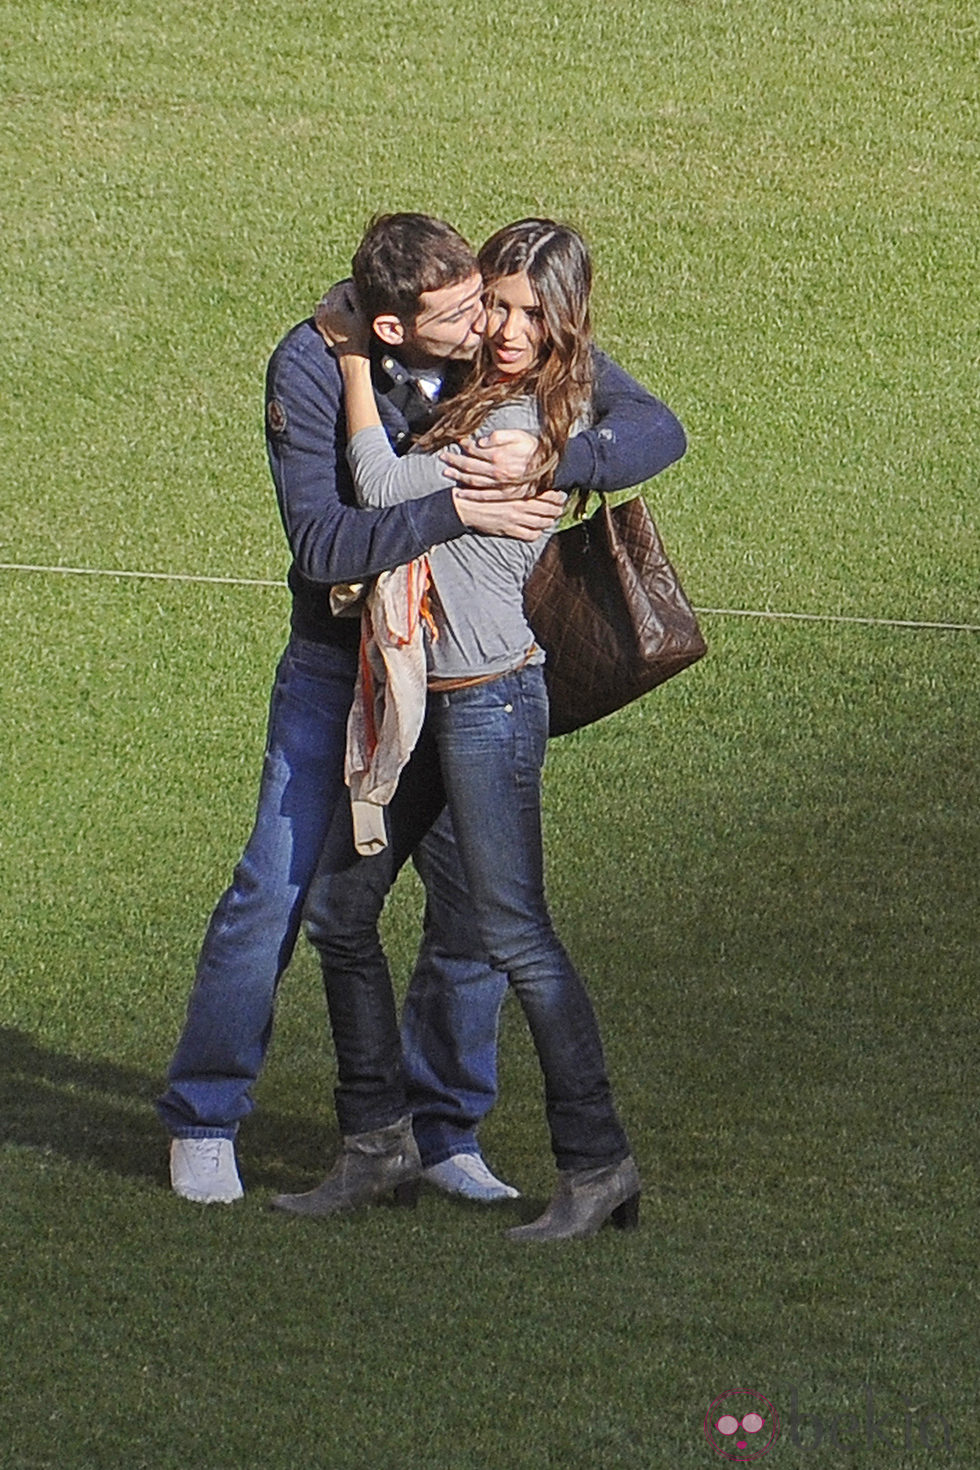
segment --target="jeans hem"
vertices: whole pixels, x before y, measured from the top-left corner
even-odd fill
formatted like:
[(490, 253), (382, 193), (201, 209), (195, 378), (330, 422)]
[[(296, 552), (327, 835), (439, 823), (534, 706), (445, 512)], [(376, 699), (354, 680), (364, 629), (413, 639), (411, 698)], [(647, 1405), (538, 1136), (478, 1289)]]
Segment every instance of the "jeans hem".
[(233, 1128), (215, 1126), (173, 1127), (168, 1126), (167, 1130), (172, 1139), (196, 1139), (216, 1137), (225, 1138), (233, 1141), (236, 1137), (238, 1129), (236, 1124)]
[(464, 1155), (482, 1158), (482, 1151), (477, 1143), (469, 1143), (463, 1145), (457, 1144), (450, 1147), (443, 1147), (432, 1152), (425, 1150), (420, 1146), (420, 1155), (423, 1169), (434, 1167), (457, 1156)]
[(631, 1150), (628, 1143), (625, 1148), (616, 1151), (613, 1155), (600, 1158), (565, 1151), (560, 1155), (555, 1155), (556, 1169), (561, 1173), (590, 1171), (595, 1169), (615, 1167), (631, 1156)]

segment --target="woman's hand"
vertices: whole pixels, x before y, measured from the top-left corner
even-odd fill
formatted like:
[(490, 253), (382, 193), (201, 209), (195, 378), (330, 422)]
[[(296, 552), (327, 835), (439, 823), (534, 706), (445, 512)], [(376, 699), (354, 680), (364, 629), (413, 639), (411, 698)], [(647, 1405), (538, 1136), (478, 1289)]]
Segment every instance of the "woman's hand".
[(316, 308), (314, 320), (317, 329), (337, 359), (343, 382), (345, 413), (349, 438), (362, 429), (380, 426), (380, 419), (372, 385), (369, 352), (371, 325), (358, 302), (353, 281), (348, 279), (335, 284), (325, 295)]
[(349, 278), (334, 285), (318, 303), (314, 316), (315, 325), (326, 343), (338, 358), (349, 356), (368, 357), (372, 326), (358, 303), (353, 281)]

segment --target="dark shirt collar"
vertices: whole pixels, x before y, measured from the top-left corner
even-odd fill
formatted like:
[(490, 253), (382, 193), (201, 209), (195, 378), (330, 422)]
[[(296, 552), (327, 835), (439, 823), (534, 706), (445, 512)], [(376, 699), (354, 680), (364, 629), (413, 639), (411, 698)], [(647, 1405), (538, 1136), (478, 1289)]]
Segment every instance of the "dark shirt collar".
[[(376, 340), (372, 343), (371, 356), (373, 380), (377, 391), (387, 399), (389, 403), (403, 415), (414, 437), (424, 432), (437, 417), (437, 406), (421, 388), (414, 374), (394, 354)], [(469, 364), (447, 361), (440, 401), (457, 391)]]

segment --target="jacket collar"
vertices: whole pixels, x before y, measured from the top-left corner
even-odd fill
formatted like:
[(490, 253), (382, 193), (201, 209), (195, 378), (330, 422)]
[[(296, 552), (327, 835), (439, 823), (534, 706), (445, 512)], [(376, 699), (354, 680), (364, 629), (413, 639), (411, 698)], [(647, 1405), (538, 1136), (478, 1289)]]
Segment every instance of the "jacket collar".
[[(413, 436), (423, 433), (437, 417), (437, 407), (421, 389), (414, 375), (391, 351), (375, 341), (372, 345), (371, 358), (373, 379), (377, 392), (385, 398), (391, 406), (404, 416)], [(457, 391), (468, 364), (447, 361), (441, 401)]]

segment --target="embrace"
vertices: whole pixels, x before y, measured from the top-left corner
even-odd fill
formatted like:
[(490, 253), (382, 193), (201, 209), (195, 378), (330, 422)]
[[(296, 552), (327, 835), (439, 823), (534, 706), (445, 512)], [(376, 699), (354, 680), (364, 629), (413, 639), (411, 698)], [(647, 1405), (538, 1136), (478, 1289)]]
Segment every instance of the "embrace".
[[(305, 1194), (278, 1196), (272, 1204), (295, 1215), (325, 1216), (388, 1196), (413, 1204), (419, 1181), (484, 1204), (519, 1196), (484, 1161), (476, 1134), (497, 1095), (497, 1015), (509, 984), (524, 1010), (539, 1060), (558, 1181), (542, 1216), (506, 1232), (514, 1240), (546, 1241), (591, 1235), (608, 1221), (623, 1228), (637, 1223), (641, 1181), (611, 1093), (596, 1020), (584, 983), (554, 931), (544, 891), (539, 787), (549, 728), (543, 657), (524, 613), (523, 587), (573, 488), (614, 491), (648, 479), (684, 454), (684, 433), (674, 414), (594, 346), (590, 321), (591, 263), (577, 231), (546, 219), (525, 219), (496, 232), (477, 254), (451, 226), (422, 214), (391, 214), (374, 220), (354, 256), (352, 272), (275, 350), (267, 374), (266, 433), (270, 465), (290, 550), (291, 635), (276, 672), (255, 827), (205, 937), (182, 1032), (157, 1109), (171, 1137), (171, 1183), (178, 1195), (205, 1203), (242, 1197), (234, 1143), (269, 1044), (277, 986), (295, 948), (301, 921), (320, 958), (337, 1060), (340, 1154), (323, 1183)], [(407, 859), (414, 861), (427, 893), (422, 941), (400, 1023), (377, 927), (386, 896)]]

